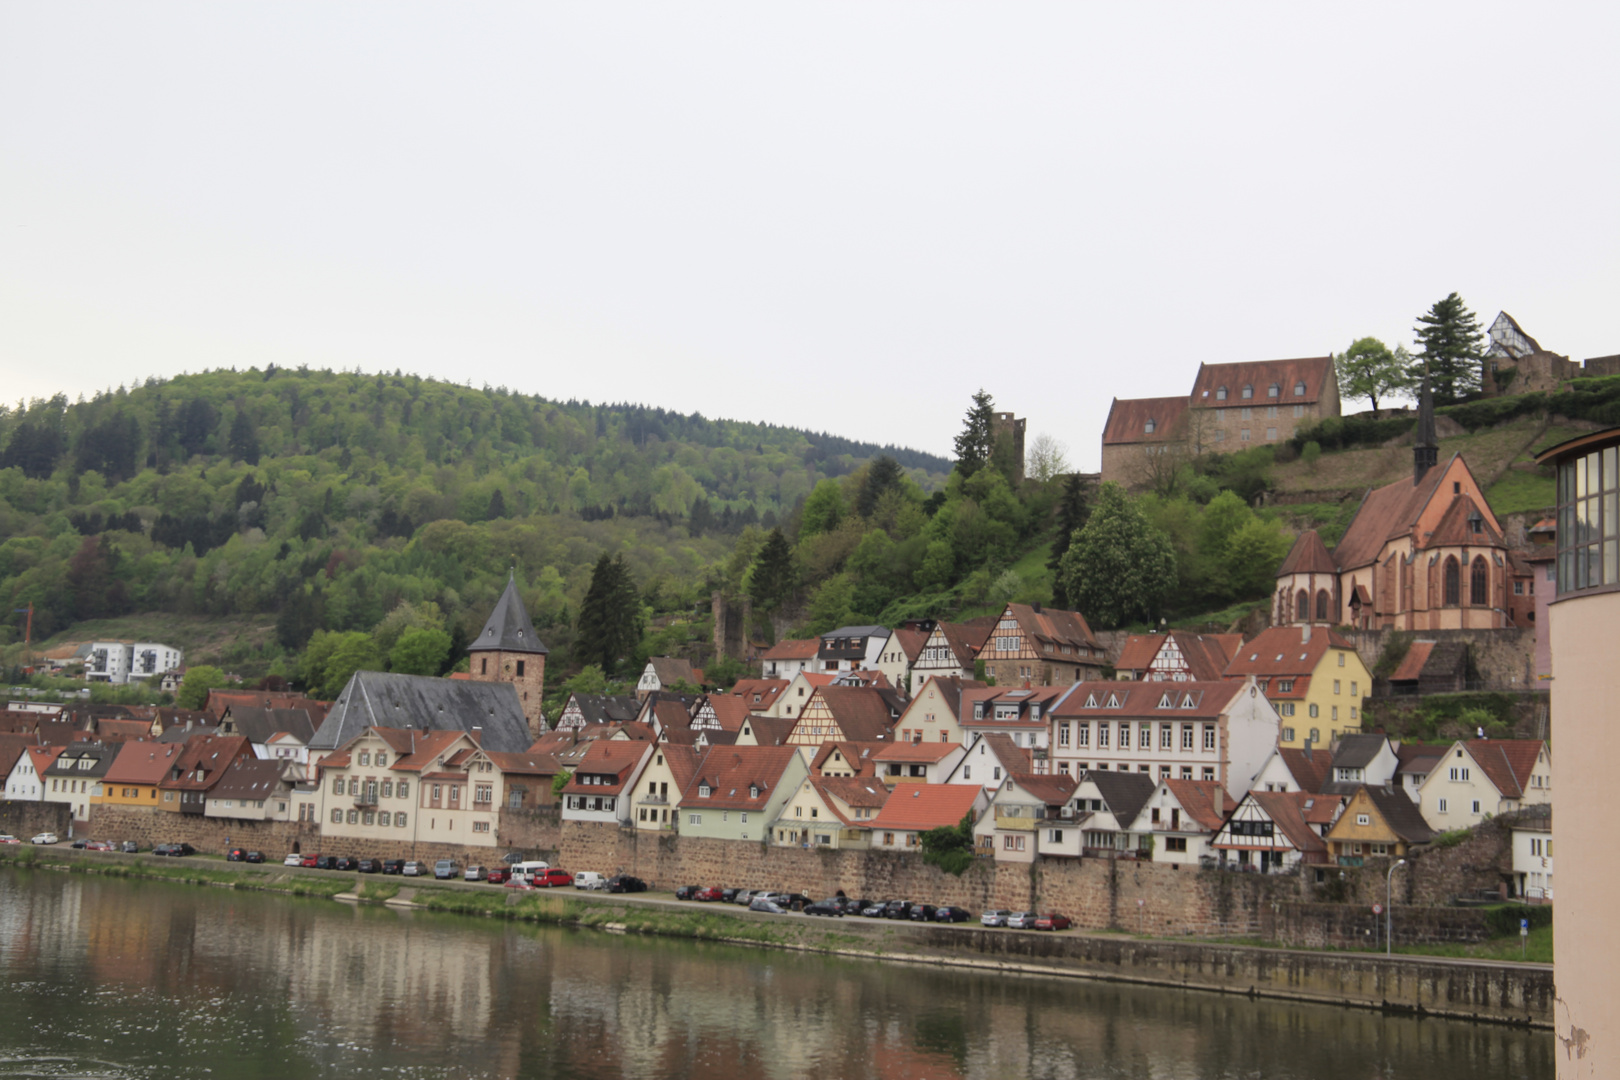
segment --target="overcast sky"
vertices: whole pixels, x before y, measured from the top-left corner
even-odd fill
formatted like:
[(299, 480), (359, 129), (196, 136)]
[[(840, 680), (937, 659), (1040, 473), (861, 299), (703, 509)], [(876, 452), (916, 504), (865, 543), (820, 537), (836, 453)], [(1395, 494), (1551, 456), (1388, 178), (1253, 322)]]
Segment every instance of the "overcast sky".
[(1577, 359), (1620, 352), (1620, 96), (1614, 71), (1620, 5), (1324, 4), (159, 5), (0, 3), (0, 393), (6, 398), (82, 393), (185, 370), (270, 363), (411, 372), (565, 398), (623, 401), (814, 428), (946, 453), (975, 388), (1068, 444), (1073, 463), (1094, 470), (1110, 398), (1186, 393), (1199, 363), (1325, 355), (1366, 334), (1410, 344), (1413, 317), (1455, 289), (1486, 324), (1504, 307), (1546, 347)]

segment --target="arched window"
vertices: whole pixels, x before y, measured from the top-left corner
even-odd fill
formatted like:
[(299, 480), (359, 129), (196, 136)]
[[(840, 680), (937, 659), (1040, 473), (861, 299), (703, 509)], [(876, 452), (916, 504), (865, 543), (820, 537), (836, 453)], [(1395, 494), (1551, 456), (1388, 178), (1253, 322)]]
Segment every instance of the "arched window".
[(1329, 594), (1326, 590), (1321, 590), (1317, 593), (1316, 604), (1316, 617), (1318, 621), (1326, 622), (1329, 618), (1330, 599)]
[(1310, 612), (1309, 603), (1309, 596), (1308, 592), (1304, 590), (1300, 590), (1297, 594), (1296, 601), (1296, 612), (1298, 621), (1303, 622), (1308, 621)]
[(1306, 392), (1306, 383), (1302, 380), (1295, 384), (1294, 391), (1295, 396), (1305, 396)]
[(1228, 392), (1226, 386), (1221, 386), (1217, 388), (1216, 395), (1217, 400), (1227, 400)]
[(1268, 386), (1268, 397), (1272, 398), (1276, 398), (1280, 396), (1280, 385), (1274, 382)]
[(1474, 606), (1487, 606), (1489, 602), (1488, 566), (1484, 556), (1477, 556), (1472, 562), (1471, 573), (1470, 604)]
[(1245, 385), (1242, 389), (1241, 397), (1245, 399), (1251, 399), (1253, 396), (1253, 385)]
[(1443, 602), (1445, 606), (1460, 606), (1460, 566), (1456, 557), (1448, 557), (1444, 565), (1444, 598)]

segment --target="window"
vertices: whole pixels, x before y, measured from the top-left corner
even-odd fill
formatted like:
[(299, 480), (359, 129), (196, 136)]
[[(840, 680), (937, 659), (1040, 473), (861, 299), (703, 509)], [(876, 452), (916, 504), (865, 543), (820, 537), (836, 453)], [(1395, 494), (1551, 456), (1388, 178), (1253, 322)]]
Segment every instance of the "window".
[(689, 824), (693, 825), (697, 825), (701, 824), (701, 815), (694, 813), (689, 815)]
[(1329, 618), (1330, 597), (1328, 592), (1324, 589), (1319, 591), (1316, 598), (1316, 617), (1318, 621), (1326, 622)]
[(1471, 565), (1470, 604), (1474, 606), (1486, 606), (1489, 602), (1488, 594), (1489, 588), (1487, 563), (1483, 556), (1476, 556)]
[(347, 812), (347, 823), (351, 825), (358, 824), (359, 810), (352, 809)]
[(1110, 737), (1111, 725), (1105, 722), (1098, 724), (1098, 748), (1108, 748), (1110, 744)]
[(343, 810), (334, 808), (331, 813), (331, 820), (333, 824), (341, 824), (343, 819)]
[(521, 678), (525, 676), (526, 663), (523, 659), (516, 661), (516, 676)]
[(1278, 436), (1276, 427), (1268, 427), (1266, 430), (1266, 439), (1269, 441), (1275, 441)]
[(404, 780), (399, 780), (396, 786), (396, 795), (400, 798), (409, 798), (409, 786), (408, 782)]
[(1319, 728), (1310, 728), (1309, 739), (1313, 744), (1320, 743), (1321, 739)]
[(1252, 399), (1253, 395), (1253, 385), (1246, 385), (1242, 388), (1241, 397), (1244, 399)]
[(1295, 396), (1304, 396), (1306, 393), (1306, 383), (1302, 380), (1297, 382), (1296, 383), (1294, 389)]
[(1216, 771), (1214, 767), (1210, 766), (1202, 767), (1202, 779), (1207, 782), (1212, 782), (1216, 780)]
[(1280, 385), (1274, 382), (1268, 386), (1268, 397), (1272, 398), (1276, 398), (1280, 396), (1281, 390)]
[(1443, 566), (1443, 602), (1445, 606), (1460, 606), (1460, 566), (1457, 559), (1453, 556), (1448, 556)]
[(1245, 407), (1241, 409), (1241, 419), (1246, 421), (1253, 419), (1253, 411), (1251, 407)]
[(1319, 718), (1319, 706), (1313, 703), (1309, 705), (1308, 710), (1309, 716), (1312, 718)]
[(1077, 740), (1076, 745), (1083, 748), (1090, 746), (1090, 739), (1091, 725), (1088, 723), (1080, 723), (1077, 728)]
[(1443, 814), (1448, 812), (1448, 800), (1442, 797), (1438, 799), (1437, 806), (1437, 812)]
[(1009, 835), (1004, 836), (1004, 850), (1011, 851), (1024, 851), (1026, 848), (1026, 838), (1022, 835)]
[(1071, 736), (1070, 725), (1066, 722), (1058, 724), (1059, 746), (1065, 748), (1071, 746)]
[(1206, 723), (1203, 727), (1203, 750), (1216, 750), (1217, 730), (1216, 725)]
[(1164, 750), (1171, 750), (1174, 746), (1174, 726), (1171, 724), (1160, 724), (1160, 748)]
[(1223, 401), (1227, 399), (1228, 393), (1226, 386), (1221, 386), (1217, 388), (1216, 395), (1216, 399)]
[(1152, 748), (1152, 726), (1148, 723), (1144, 722), (1139, 725), (1138, 736), (1138, 745), (1140, 749), (1149, 750)]
[(1144, 422), (1144, 432), (1150, 434), (1155, 431), (1156, 424), (1154, 419), (1150, 418)]
[(379, 751), (374, 756), (374, 764), (378, 767), (384, 767), (387, 763), (387, 755), (384, 753)]
[(1182, 725), (1181, 736), (1181, 750), (1190, 750), (1194, 749), (1194, 725), (1189, 723)]
[(1240, 431), (1240, 441), (1250, 441), (1251, 436), (1249, 428), (1242, 428)]
[(359, 755), (359, 764), (362, 766), (369, 766), (370, 762), (370, 756), (368, 752), (362, 751)]
[(1366, 814), (1357, 814), (1356, 819), (1356, 824), (1359, 826), (1366, 826), (1370, 825), (1370, 815)]
[(333, 783), (333, 794), (340, 796), (344, 794), (345, 790), (345, 780), (341, 777), (337, 777)]
[(1305, 417), (1305, 407), (1302, 405), (1293, 405), (1293, 416), (1297, 419)]
[(1472, 812), (1473, 814), (1477, 814), (1481, 813), (1481, 800), (1473, 800), (1471, 804)]
[(1282, 736), (1282, 741), (1287, 742), (1294, 742), (1295, 734), (1293, 727), (1284, 727), (1281, 732)]

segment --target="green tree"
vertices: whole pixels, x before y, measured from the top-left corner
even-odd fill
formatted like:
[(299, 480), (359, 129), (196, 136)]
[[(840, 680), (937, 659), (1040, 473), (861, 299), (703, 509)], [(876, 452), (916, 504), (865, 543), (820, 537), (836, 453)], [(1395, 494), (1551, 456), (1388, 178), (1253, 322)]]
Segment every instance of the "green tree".
[(605, 674), (612, 676), (624, 659), (631, 656), (641, 639), (643, 621), (640, 597), (632, 574), (622, 554), (612, 558), (604, 552), (593, 570), (590, 586), (582, 603), (577, 625), (576, 656), (584, 662), (599, 665)]
[(229, 685), (224, 673), (220, 668), (209, 665), (200, 665), (189, 668), (176, 695), (176, 705), (181, 708), (196, 710), (203, 709), (210, 691)]
[(1346, 398), (1368, 397), (1375, 413), (1379, 408), (1380, 397), (1387, 399), (1409, 390), (1412, 384), (1408, 366), (1410, 359), (1403, 348), (1393, 353), (1382, 341), (1372, 337), (1364, 337), (1353, 342), (1346, 351), (1334, 357), (1341, 395)]
[(1089, 515), (1089, 507), (1083, 482), (1078, 474), (1072, 473), (1065, 477), (1057, 509), (1057, 524), (1047, 567), (1054, 572), (1053, 607), (1066, 610), (1070, 606), (1063, 574), (1059, 572), (1062, 558), (1069, 549), (1075, 533), (1084, 526)]
[(819, 482), (807, 498), (801, 511), (800, 539), (833, 531), (839, 524), (845, 515), (845, 503), (841, 486), (836, 480), (826, 479)]
[(572, 778), (572, 773), (564, 768), (558, 772), (554, 777), (551, 787), (552, 793), (554, 798), (560, 798), (564, 790)]
[(900, 465), (892, 456), (883, 455), (874, 459), (869, 466), (855, 501), (855, 512), (862, 518), (871, 519), (876, 512), (880, 501), (886, 493), (901, 489), (904, 473)]
[(1112, 629), (1134, 621), (1152, 621), (1163, 608), (1167, 595), (1176, 582), (1176, 558), (1169, 538), (1151, 525), (1118, 484), (1104, 483), (1086, 526), (1079, 531), (1062, 561), (1061, 572), (1069, 601), (1095, 625)]
[(963, 431), (955, 437), (956, 468), (965, 478), (970, 477), (987, 464), (994, 449), (994, 406), (992, 397), (982, 388), (972, 396), (973, 404), (965, 415)]
[(1230, 595), (1235, 599), (1260, 598), (1269, 595), (1276, 585), (1276, 574), (1291, 545), (1289, 539), (1275, 523), (1252, 518), (1227, 537), (1223, 558)]
[(255, 466), (260, 462), (261, 450), (256, 430), (242, 403), (238, 403), (236, 414), (228, 438), (229, 451), (233, 458)]
[(749, 594), (755, 607), (763, 611), (775, 610), (792, 595), (797, 585), (791, 548), (780, 529), (772, 529), (753, 564)]
[(437, 676), (444, 670), (451, 651), (451, 635), (441, 629), (414, 628), (402, 633), (388, 654), (390, 670), (397, 673), (427, 676)]
[(598, 664), (587, 664), (575, 675), (561, 684), (565, 696), (576, 693), (596, 695), (609, 693), (610, 684), (603, 669)]
[(384, 667), (382, 654), (371, 635), (360, 632), (350, 632), (339, 635), (340, 640), (332, 651), (325, 665), (320, 689), (323, 698), (330, 700), (337, 696), (355, 673), (362, 670), (381, 671)]
[[(1436, 405), (1456, 404), (1479, 388), (1484, 335), (1475, 316), (1455, 291), (1435, 303), (1428, 312), (1418, 318), (1414, 331), (1421, 349), (1414, 360), (1427, 368)], [(1421, 369), (1415, 369), (1413, 375), (1421, 375)]]
[(938, 867), (946, 872), (959, 876), (972, 864), (974, 844), (973, 830), (974, 822), (970, 811), (956, 826), (942, 826), (922, 833), (919, 840), (924, 862)]

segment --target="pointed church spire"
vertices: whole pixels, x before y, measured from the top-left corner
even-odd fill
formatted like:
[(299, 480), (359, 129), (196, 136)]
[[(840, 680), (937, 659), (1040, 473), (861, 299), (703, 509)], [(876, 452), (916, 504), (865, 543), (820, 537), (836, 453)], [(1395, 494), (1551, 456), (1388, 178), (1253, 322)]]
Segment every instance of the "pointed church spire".
[(515, 580), (515, 569), (509, 576), (509, 582), (476, 640), (468, 644), (468, 652), (490, 650), (524, 653), (547, 654), (548, 650), (537, 636), (520, 596)]
[(1414, 446), (1414, 486), (1421, 483), (1429, 470), (1436, 466), (1438, 458), (1438, 450), (1432, 393), (1427, 365), (1426, 364), (1421, 386)]

